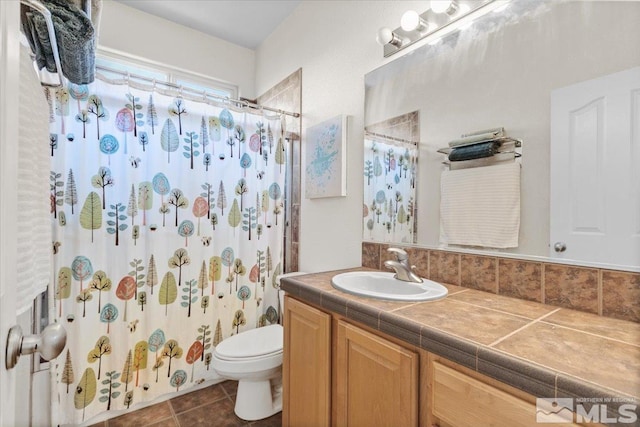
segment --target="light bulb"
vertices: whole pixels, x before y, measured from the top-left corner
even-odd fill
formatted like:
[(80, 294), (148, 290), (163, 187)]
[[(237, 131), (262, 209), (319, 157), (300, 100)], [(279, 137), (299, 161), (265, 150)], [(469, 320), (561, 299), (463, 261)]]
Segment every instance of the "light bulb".
[(393, 34), (392, 30), (386, 27), (382, 27), (378, 30), (376, 39), (379, 44), (383, 46), (387, 44), (393, 40)]
[(452, 4), (452, 0), (431, 0), (430, 3), (430, 7), (433, 12), (438, 14), (446, 12), (451, 6)]
[(429, 23), (423, 19), (418, 13), (412, 10), (408, 10), (402, 15), (401, 20), (401, 28), (405, 31), (409, 32), (414, 31), (425, 32), (429, 27)]
[(416, 29), (420, 26), (420, 22), (421, 18), (417, 12), (412, 10), (408, 10), (402, 15), (400, 23), (403, 30), (408, 31), (412, 31)]

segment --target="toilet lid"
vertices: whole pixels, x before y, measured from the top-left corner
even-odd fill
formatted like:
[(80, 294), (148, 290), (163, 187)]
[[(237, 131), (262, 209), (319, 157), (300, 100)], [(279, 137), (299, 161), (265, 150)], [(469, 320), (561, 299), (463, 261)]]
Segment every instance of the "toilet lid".
[(215, 349), (216, 355), (222, 358), (244, 358), (262, 356), (278, 352), (282, 352), (283, 346), (283, 329), (281, 325), (275, 324), (242, 332), (223, 340)]

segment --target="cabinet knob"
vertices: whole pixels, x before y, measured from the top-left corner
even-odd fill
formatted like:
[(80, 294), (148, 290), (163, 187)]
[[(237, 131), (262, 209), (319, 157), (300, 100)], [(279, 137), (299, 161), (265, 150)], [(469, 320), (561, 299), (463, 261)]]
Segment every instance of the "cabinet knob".
[(556, 242), (554, 245), (554, 250), (559, 253), (564, 252), (567, 248), (566, 244), (563, 242)]

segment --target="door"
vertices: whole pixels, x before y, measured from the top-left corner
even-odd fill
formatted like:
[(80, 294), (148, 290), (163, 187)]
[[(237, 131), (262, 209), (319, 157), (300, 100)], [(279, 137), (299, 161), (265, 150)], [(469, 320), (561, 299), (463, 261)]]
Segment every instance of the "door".
[(366, 426), (391, 427), (418, 427), (418, 354), (339, 319), (337, 323), (337, 334), (334, 364), (335, 395), (332, 401), (335, 405), (336, 427), (353, 427)]
[(330, 347), (331, 319), (330, 315), (286, 296), (285, 300), (284, 323), (283, 393), (283, 423), (285, 427), (291, 426), (328, 427), (330, 423), (331, 348)]
[(551, 95), (551, 132), (550, 257), (621, 265), (640, 268), (640, 170), (637, 166), (640, 162), (640, 67), (638, 67), (555, 90)]
[(11, 150), (12, 142), (18, 140), (18, 110), (19, 94), (18, 90), (19, 62), (19, 1), (0, 1), (0, 340), (1, 344), (0, 359), (0, 426), (14, 426), (16, 417), (16, 402), (29, 400), (17, 395), (17, 370), (6, 370), (5, 365), (6, 338), (9, 330), (17, 321), (15, 311), (16, 293), (11, 284), (16, 282), (16, 234), (15, 230), (16, 218), (15, 206), (17, 174), (15, 150)]

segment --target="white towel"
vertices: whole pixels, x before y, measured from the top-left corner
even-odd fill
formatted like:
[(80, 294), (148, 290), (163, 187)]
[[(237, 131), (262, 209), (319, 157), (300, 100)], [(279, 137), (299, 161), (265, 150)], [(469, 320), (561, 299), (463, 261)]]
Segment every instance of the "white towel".
[[(43, 171), (50, 171), (51, 165), (48, 148), (49, 128), (49, 110), (39, 79), (34, 71), (29, 47), (20, 46), (20, 71), (19, 138), (15, 147), (16, 159), (18, 165), (17, 204), (16, 209), (19, 213), (16, 226), (18, 262), (16, 267), (19, 272), (16, 283), (11, 285), (17, 289), (16, 313), (20, 314), (32, 307), (34, 298), (47, 289), (52, 273), (52, 232), (49, 196), (49, 174)], [(62, 179), (66, 178), (66, 170)]]
[(520, 222), (520, 171), (521, 167), (519, 163), (504, 164), (457, 170), (445, 170), (441, 176), (440, 233), (440, 242), (446, 244), (468, 245), (495, 248), (517, 248)]

